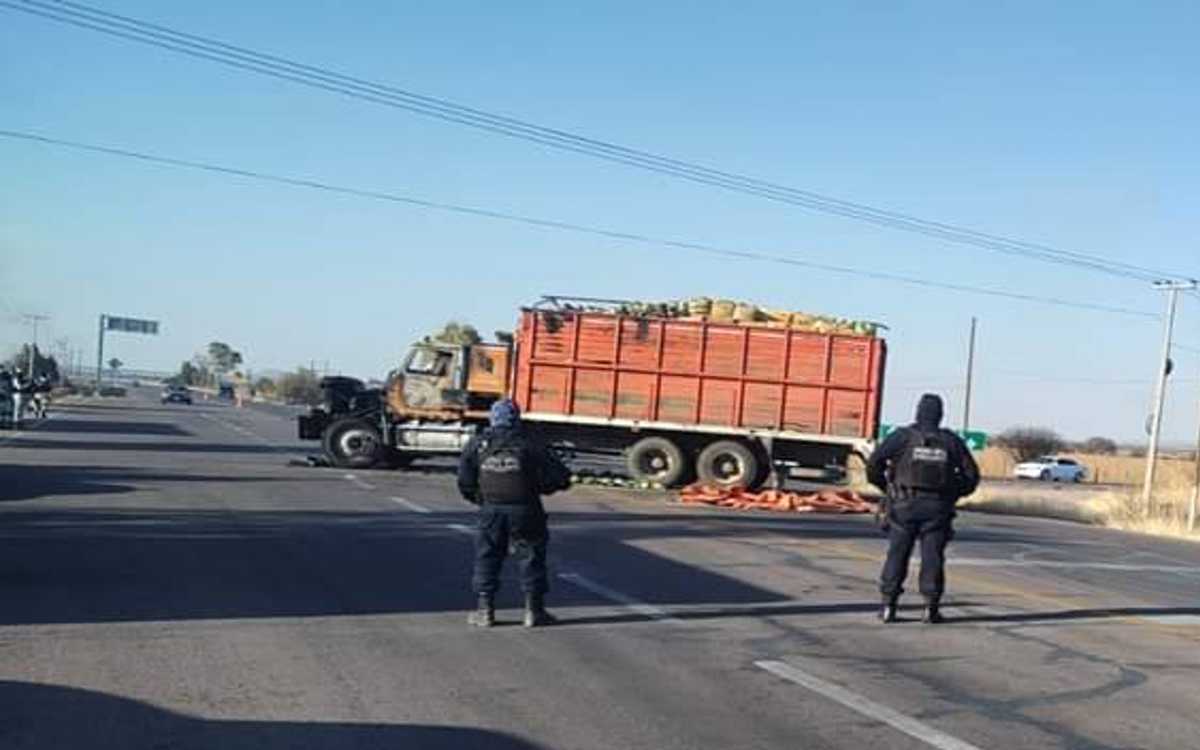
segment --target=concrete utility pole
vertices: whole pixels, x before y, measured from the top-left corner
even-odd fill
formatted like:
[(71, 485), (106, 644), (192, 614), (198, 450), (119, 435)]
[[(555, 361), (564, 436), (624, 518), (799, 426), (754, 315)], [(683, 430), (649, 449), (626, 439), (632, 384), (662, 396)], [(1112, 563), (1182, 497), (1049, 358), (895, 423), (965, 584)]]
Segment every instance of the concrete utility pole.
[(1196, 444), (1195, 445), (1194, 466), (1193, 490), (1189, 503), (1187, 523), (1187, 530), (1189, 534), (1194, 533), (1196, 526), (1198, 507), (1200, 504), (1200, 419), (1198, 419)]
[(1153, 409), (1151, 417), (1149, 445), (1141, 500), (1145, 508), (1149, 508), (1152, 495), (1166, 386), (1171, 350), (1173, 327), (1179, 291), (1193, 290), (1197, 288), (1198, 282), (1194, 280), (1186, 281), (1165, 281), (1155, 282), (1154, 287), (1167, 292), (1167, 312), (1165, 322), (1162, 356), (1158, 363)]
[(1196, 524), (1198, 505), (1200, 505), (1200, 421), (1198, 421), (1197, 439), (1196, 444), (1194, 484), (1192, 495), (1190, 499), (1188, 515), (1188, 533), (1194, 533)]
[(977, 322), (977, 318), (973, 316), (971, 320), (967, 366), (965, 395), (965, 399), (963, 417), (963, 433), (968, 432), (970, 425), (970, 417), (972, 401), (973, 385), (973, 378), (975, 354)]

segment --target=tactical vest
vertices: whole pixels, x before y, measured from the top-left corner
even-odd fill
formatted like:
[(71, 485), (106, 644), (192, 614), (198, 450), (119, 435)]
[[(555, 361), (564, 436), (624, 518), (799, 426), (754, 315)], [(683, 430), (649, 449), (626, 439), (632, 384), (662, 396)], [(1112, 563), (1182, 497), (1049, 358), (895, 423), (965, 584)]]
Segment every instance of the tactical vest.
[(953, 494), (955, 477), (951, 459), (950, 441), (939, 431), (925, 432), (915, 427), (910, 429), (909, 439), (903, 452), (895, 463), (893, 482), (899, 488), (906, 491), (942, 495)]
[(480, 495), (483, 501), (498, 504), (523, 504), (536, 502), (538, 495), (536, 467), (523, 437), (515, 434), (486, 435), (479, 447), (479, 479)]

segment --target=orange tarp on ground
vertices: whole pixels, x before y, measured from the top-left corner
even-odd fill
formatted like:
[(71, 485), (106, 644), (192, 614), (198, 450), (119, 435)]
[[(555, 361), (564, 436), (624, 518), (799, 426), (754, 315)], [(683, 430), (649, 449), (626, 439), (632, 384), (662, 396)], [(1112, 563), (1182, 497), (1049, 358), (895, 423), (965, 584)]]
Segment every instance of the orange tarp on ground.
[(875, 506), (867, 502), (858, 494), (849, 490), (825, 490), (809, 493), (801, 493), (770, 489), (756, 492), (738, 488), (728, 489), (697, 484), (686, 487), (680, 491), (680, 502), (706, 504), (739, 510), (758, 509), (791, 512), (860, 513), (870, 513), (875, 511)]

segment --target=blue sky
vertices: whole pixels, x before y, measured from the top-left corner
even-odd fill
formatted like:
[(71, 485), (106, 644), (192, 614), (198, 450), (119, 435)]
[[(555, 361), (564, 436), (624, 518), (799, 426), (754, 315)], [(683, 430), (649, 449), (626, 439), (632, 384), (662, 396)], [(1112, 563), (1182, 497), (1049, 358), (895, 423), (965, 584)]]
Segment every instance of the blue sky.
[[(1194, 41), (1200, 10), (1192, 3), (845, 3), (543, 3), (162, 3), (104, 0), (103, 8), (523, 119), (889, 209), (1137, 264), (1200, 275), (1195, 202), (1200, 179), (1195, 143), (1200, 55)], [(945, 292), (600, 239), (0, 140), (0, 347), (14, 348), (29, 332), (12, 317), (17, 310), (50, 314), (49, 334), (92, 352), (98, 313), (153, 317), (164, 324), (159, 338), (112, 337), (108, 350), (134, 367), (172, 368), (214, 338), (229, 341), (259, 370), (324, 360), (348, 374), (377, 375), (394, 365), (410, 340), (453, 317), (487, 330), (511, 328), (517, 306), (547, 292), (635, 298), (722, 296), (888, 323), (891, 358), (885, 417), (901, 421), (925, 387), (945, 393), (957, 420), (969, 317), (981, 319), (975, 424), (995, 430), (1020, 422), (1051, 425), (1072, 436), (1140, 436), (1161, 334), (1156, 321)], [(507, 139), (0, 10), (0, 127), (543, 217), (904, 274), (1159, 312), (1163, 299), (1146, 284), (1009, 257), (819, 214)], [(1180, 350), (1167, 414), (1167, 437), (1182, 442), (1194, 434), (1200, 357)], [(1180, 308), (1180, 341), (1200, 349), (1200, 300), (1189, 296)]]

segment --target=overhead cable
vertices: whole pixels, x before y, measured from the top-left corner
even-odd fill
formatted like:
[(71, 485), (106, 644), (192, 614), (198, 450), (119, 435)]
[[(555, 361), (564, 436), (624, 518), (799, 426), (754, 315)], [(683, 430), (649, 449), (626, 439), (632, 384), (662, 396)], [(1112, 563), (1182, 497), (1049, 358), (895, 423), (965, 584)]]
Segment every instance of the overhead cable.
[(378, 200), (556, 230), (602, 237), (609, 239), (699, 252), (724, 258), (772, 263), (837, 274), (905, 284), (912, 286), (980, 295), (1156, 320), (1159, 315), (1147, 311), (1032, 294), (1009, 290), (938, 281), (758, 251), (723, 247), (704, 243), (655, 237), (644, 234), (518, 214), (478, 207), (453, 204), (377, 190), (343, 186), (307, 178), (287, 176), (218, 164), (157, 155), (139, 151), (51, 137), (29, 132), (0, 129), (0, 137), (137, 160), (148, 163), (239, 177), (260, 181)]
[(1087, 254), (1009, 238), (824, 195), (697, 164), (492, 113), (429, 96), (177, 30), (67, 0), (0, 0), (0, 6), (240, 69), (490, 132), (686, 180), (860, 221), (1000, 253), (1142, 281), (1182, 277), (1177, 274)]

